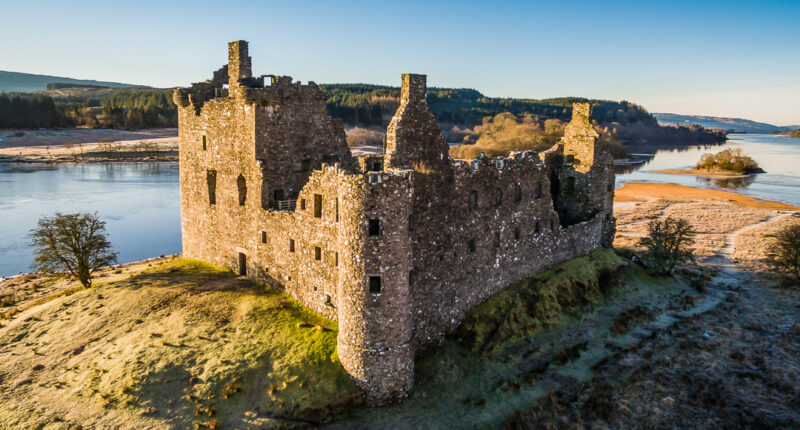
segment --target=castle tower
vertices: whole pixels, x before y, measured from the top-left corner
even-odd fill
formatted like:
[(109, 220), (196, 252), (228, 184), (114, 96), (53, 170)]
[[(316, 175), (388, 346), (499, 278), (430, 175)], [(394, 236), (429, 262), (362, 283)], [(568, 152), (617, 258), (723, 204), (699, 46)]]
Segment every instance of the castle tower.
[(448, 145), (441, 134), (437, 124), (435, 118), (428, 108), (426, 98), (426, 75), (402, 74), (401, 103), (387, 130), (385, 162), (387, 166), (406, 169), (412, 168), (414, 164), (420, 164), (432, 167), (449, 163), (448, 158)]
[(361, 198), (358, 206), (349, 206), (352, 210), (342, 214), (340, 230), (341, 240), (347, 238), (350, 244), (344, 251), (338, 284), (338, 324), (337, 353), (344, 368), (363, 390), (369, 403), (378, 405), (392, 402), (407, 396), (413, 387), (414, 359), (412, 303), (409, 288), (409, 275), (411, 268), (411, 254), (407, 227), (410, 210), (411, 185), (410, 174), (384, 175), (380, 183), (365, 182), (363, 191), (355, 194)]
[(572, 160), (575, 170), (582, 173), (587, 173), (594, 163), (597, 157), (597, 139), (599, 136), (590, 122), (590, 103), (574, 103), (572, 119), (565, 129), (565, 134), (561, 141), (564, 146), (564, 156)]
[(251, 59), (248, 52), (248, 42), (241, 40), (229, 42), (228, 47), (228, 67), (229, 85), (231, 88), (239, 85), (239, 80), (242, 79), (251, 77), (252, 75)]

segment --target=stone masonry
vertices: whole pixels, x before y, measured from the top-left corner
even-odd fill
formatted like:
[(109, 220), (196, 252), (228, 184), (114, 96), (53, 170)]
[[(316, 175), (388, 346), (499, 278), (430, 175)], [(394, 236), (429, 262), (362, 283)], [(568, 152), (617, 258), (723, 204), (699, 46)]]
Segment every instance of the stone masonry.
[(388, 128), (383, 154), (354, 157), (346, 145), (343, 125), (326, 111), (324, 92), (313, 82), (303, 85), (287, 76), (252, 76), (247, 41), (230, 42), (227, 63), (208, 81), (175, 91), (174, 100), (179, 107), (180, 173), (183, 253), (279, 288), (318, 314), (339, 322), (337, 351), (342, 364), (374, 405), (404, 398), (413, 387), (415, 353), (437, 343), (460, 322), (467, 311), (504, 287), (562, 262), (611, 244), (615, 231), (612, 209), (614, 182), (611, 156), (599, 150), (588, 104), (576, 104), (562, 141), (546, 152), (518, 152), (504, 158), (479, 157), (470, 161), (453, 160), (426, 101), (426, 76), (403, 74), (400, 105)]

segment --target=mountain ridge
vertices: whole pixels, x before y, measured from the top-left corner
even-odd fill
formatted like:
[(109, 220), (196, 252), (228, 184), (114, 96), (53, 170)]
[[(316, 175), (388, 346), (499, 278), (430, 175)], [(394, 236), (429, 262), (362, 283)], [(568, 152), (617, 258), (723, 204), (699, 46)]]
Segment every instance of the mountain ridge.
[(732, 130), (737, 132), (756, 133), (767, 133), (796, 130), (800, 125), (785, 126), (781, 126), (739, 118), (734, 118), (699, 115), (686, 115), (670, 113), (652, 113), (661, 125), (684, 125), (697, 124), (707, 128), (713, 128), (725, 130)]
[(13, 72), (0, 70), (0, 92), (22, 92), (45, 91), (47, 83), (62, 83), (84, 85), (93, 85), (102, 87), (115, 88), (131, 87), (132, 88), (151, 88), (147, 86), (107, 81), (102, 81), (86, 79), (80, 79), (47, 75), (33, 74), (21, 72)]

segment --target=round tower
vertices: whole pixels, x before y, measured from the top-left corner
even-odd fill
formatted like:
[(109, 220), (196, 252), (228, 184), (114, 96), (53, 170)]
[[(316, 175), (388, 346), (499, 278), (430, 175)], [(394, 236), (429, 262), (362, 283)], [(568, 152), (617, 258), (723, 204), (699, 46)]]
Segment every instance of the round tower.
[(352, 199), (353, 193), (349, 193), (342, 215), (340, 233), (342, 264), (340, 268), (338, 291), (338, 322), (339, 328), (337, 349), (340, 360), (345, 369), (364, 391), (370, 404), (384, 404), (406, 397), (413, 387), (414, 360), (412, 307), (409, 289), (410, 253), (409, 248), (408, 225), (411, 191), (409, 173), (390, 174), (378, 172), (366, 174), (360, 198)]

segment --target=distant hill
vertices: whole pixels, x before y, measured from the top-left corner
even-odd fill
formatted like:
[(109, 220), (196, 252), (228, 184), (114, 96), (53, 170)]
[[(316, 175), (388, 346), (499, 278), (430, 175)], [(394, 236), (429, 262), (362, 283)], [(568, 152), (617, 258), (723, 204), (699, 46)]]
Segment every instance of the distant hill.
[(22, 92), (45, 91), (48, 83), (63, 83), (97, 87), (118, 88), (123, 87), (150, 88), (146, 86), (91, 80), (86, 80), (46, 75), (40, 75), (16, 72), (0, 71), (0, 92)]
[(782, 131), (788, 131), (800, 128), (800, 126), (780, 126), (748, 120), (740, 118), (731, 118), (693, 115), (684, 115), (668, 113), (652, 113), (661, 125), (685, 125), (698, 124), (705, 128), (710, 128), (749, 133), (761, 133), (765, 134)]

